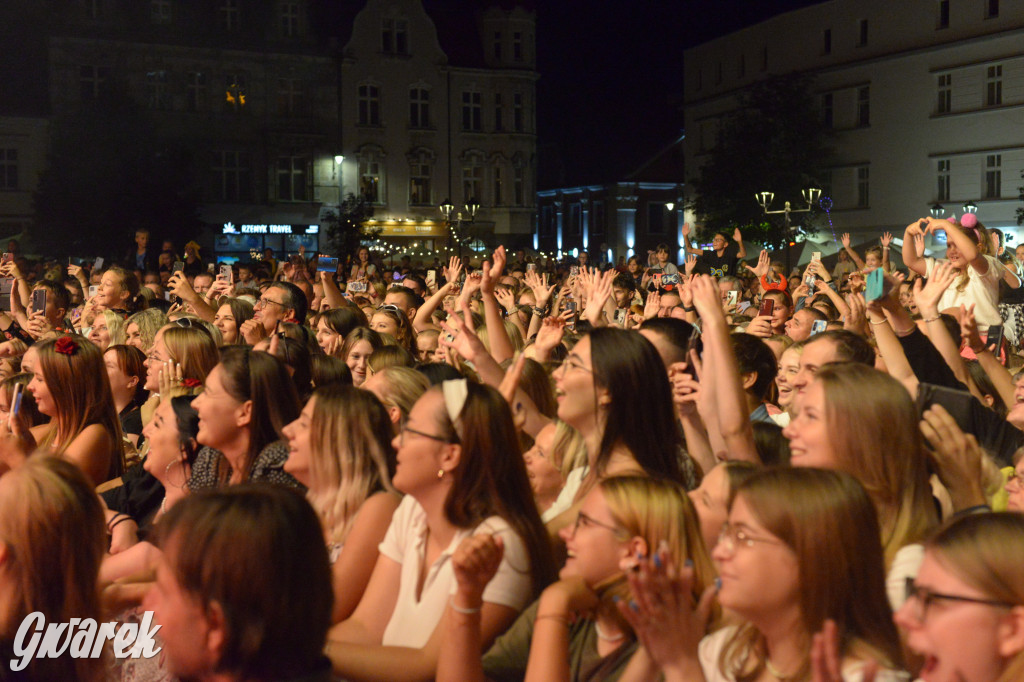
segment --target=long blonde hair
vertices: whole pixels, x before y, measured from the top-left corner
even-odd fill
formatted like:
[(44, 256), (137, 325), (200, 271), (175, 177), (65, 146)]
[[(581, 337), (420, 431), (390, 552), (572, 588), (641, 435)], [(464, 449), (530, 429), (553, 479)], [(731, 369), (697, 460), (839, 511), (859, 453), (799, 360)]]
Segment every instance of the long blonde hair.
[[(615, 476), (601, 480), (596, 487), (601, 491), (615, 525), (633, 537), (643, 537), (648, 547), (648, 554), (652, 554), (664, 544), (676, 565), (681, 567), (688, 560), (693, 562), (694, 576), (691, 590), (694, 600), (699, 600), (705, 589), (714, 581), (716, 572), (701, 533), (697, 513), (685, 489), (674, 481), (646, 476)], [(630, 599), (630, 591), (624, 575), (620, 573), (597, 588), (604, 602), (617, 596), (621, 599)], [(617, 609), (611, 609), (611, 613), (619, 622), (619, 626), (629, 633), (633, 631), (618, 614)]]
[(863, 486), (874, 503), (878, 514), (887, 566), (891, 564), (897, 551), (908, 544), (922, 541), (939, 521), (932, 497), (923, 438), (918, 427), (918, 415), (910, 396), (900, 383), (887, 374), (858, 363), (843, 363), (824, 367), (816, 376), (825, 393), (826, 419), (839, 469), (854, 476)]
[[(901, 669), (902, 653), (885, 590), (885, 572), (877, 518), (872, 501), (854, 477), (846, 473), (809, 468), (777, 468), (756, 473), (738, 486), (733, 493), (730, 508), (739, 497), (762, 526), (795, 553), (797, 562), (801, 619), (806, 640), (801, 668), (791, 679), (804, 679), (809, 676), (811, 636), (822, 629), (825, 619), (833, 619), (838, 627), (840, 659), (851, 654), (880, 661), (884, 667)], [(765, 667), (766, 654), (763, 635), (752, 624), (746, 623), (737, 628), (722, 650), (718, 663), (721, 672), (741, 682), (757, 679)]]
[[(987, 598), (1015, 606), (1024, 606), (1024, 515), (1011, 512), (968, 515), (947, 525), (925, 543), (925, 548), (945, 568), (962, 580), (985, 594)], [(1024, 651), (1020, 651), (1010, 660), (996, 682), (1014, 682), (1024, 679)]]
[[(12, 641), (24, 618), (34, 612), (41, 612), (48, 623), (68, 623), (71, 618), (100, 620), (99, 570), (106, 546), (103, 510), (92, 485), (75, 465), (40, 451), (20, 467), (6, 474), (3, 483), (4, 494), (0, 498), (0, 542), (7, 547), (7, 559), (0, 563), (0, 574), (8, 592), (7, 609), (0, 613), (0, 641)], [(102, 678), (103, 661), (63, 656), (57, 659), (34, 659), (27, 672), (32, 679), (98, 680)]]
[(316, 389), (312, 420), (309, 499), (321, 518), (328, 543), (343, 544), (354, 523), (359, 508), (371, 495), (381, 491), (395, 492), (390, 482), (394, 467), (395, 455), (391, 442), (393, 434), (391, 421), (384, 406), (372, 393), (341, 384), (332, 384)]

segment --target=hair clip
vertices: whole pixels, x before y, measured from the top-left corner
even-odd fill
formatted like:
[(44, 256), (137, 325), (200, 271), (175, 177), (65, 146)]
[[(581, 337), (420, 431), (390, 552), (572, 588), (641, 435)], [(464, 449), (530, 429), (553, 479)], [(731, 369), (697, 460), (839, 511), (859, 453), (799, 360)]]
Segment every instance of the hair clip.
[(55, 342), (54, 347), (55, 352), (69, 356), (73, 356), (79, 349), (78, 343), (71, 336), (65, 336), (60, 338)]

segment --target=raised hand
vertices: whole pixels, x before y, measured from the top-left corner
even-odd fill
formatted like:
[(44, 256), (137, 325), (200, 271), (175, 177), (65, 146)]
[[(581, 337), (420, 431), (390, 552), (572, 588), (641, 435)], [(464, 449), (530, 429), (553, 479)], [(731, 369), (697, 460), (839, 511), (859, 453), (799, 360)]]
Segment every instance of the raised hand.
[(737, 242), (742, 242), (742, 234), (739, 228), (738, 227), (734, 229), (733, 236), (733, 240)]
[(661, 294), (657, 291), (649, 293), (644, 310), (644, 319), (652, 319), (658, 316), (660, 309)]
[(511, 315), (516, 309), (515, 297), (511, 290), (507, 289), (495, 289), (495, 296), (504, 309)]
[(986, 350), (985, 343), (982, 341), (974, 313), (975, 304), (971, 304), (970, 306), (960, 305), (960, 317), (961, 338), (971, 350), (977, 354)]
[(504, 552), (504, 545), (501, 538), (488, 534), (478, 534), (467, 538), (462, 541), (452, 556), (452, 566), (457, 585), (457, 594), (462, 608), (477, 608), (481, 603), (484, 590), (499, 568)]
[(715, 587), (707, 587), (694, 607), (693, 587), (695, 578), (693, 565), (686, 565), (680, 569), (666, 547), (658, 547), (653, 559), (637, 557), (635, 570), (625, 571), (633, 599), (618, 602), (619, 611), (631, 626), (647, 653), (668, 674), (696, 665), (699, 672), (697, 653), (699, 642), (706, 634), (716, 594)]
[(443, 276), (447, 282), (457, 283), (461, 274), (463, 268), (462, 263), (460, 258), (454, 256), (449, 259), (449, 265), (445, 268), (443, 268)]
[(695, 267), (697, 263), (697, 259), (696, 255), (690, 254), (685, 258), (684, 267), (685, 274), (692, 275)]
[(986, 503), (982, 487), (984, 454), (973, 435), (964, 433), (959, 427), (957, 423), (941, 405), (934, 404), (923, 413), (920, 428), (925, 438), (931, 445), (939, 479), (949, 491), (955, 508), (962, 509)]
[(892, 241), (893, 237), (890, 232), (885, 232), (880, 240), (881, 246), (884, 248), (888, 248)]
[(841, 242), (844, 248), (849, 249), (851, 244), (851, 238), (849, 233), (843, 233), (841, 236)]
[(760, 279), (766, 276), (770, 268), (770, 253), (766, 250), (761, 250), (756, 267), (751, 267), (750, 265), (744, 264), (745, 267)]
[(923, 316), (929, 318), (938, 314), (938, 304), (944, 293), (955, 280), (959, 273), (949, 262), (941, 262), (936, 264), (925, 285), (920, 277), (914, 281), (914, 299)]
[(565, 320), (560, 317), (554, 316), (549, 316), (542, 321), (541, 327), (536, 336), (534, 344), (538, 353), (544, 353), (546, 358), (550, 351), (561, 343), (564, 335)]
[(684, 223), (683, 227), (682, 228), (682, 232), (684, 237), (689, 237), (691, 230), (689, 223)]

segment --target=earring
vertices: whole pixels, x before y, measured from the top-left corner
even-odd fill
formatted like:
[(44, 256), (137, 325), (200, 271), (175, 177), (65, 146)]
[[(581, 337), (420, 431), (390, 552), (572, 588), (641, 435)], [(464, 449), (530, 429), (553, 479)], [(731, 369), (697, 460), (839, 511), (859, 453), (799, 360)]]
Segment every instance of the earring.
[(439, 479), (443, 479), (445, 472), (443, 469), (439, 469), (437, 473), (437, 478)]

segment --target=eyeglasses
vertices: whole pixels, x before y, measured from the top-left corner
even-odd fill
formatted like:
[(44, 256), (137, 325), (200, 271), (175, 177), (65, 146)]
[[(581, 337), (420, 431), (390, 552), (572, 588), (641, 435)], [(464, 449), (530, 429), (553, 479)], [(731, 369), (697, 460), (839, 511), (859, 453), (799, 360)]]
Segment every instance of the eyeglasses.
[(398, 306), (391, 304), (382, 304), (376, 307), (376, 311), (381, 311), (402, 312)]
[(456, 442), (448, 438), (431, 434), (412, 428), (407, 425), (403, 425), (399, 432), (399, 444), (404, 446), (404, 438), (406, 433), (410, 433), (428, 439), (444, 443), (452, 443)]
[(939, 600), (978, 604), (1000, 608), (1012, 609), (1016, 605), (1001, 601), (945, 594), (932, 591), (924, 587), (916, 585), (913, 577), (907, 577), (905, 583), (905, 596), (906, 602), (911, 604), (910, 614), (916, 622), (922, 623), (926, 616), (928, 608), (935, 602)]
[(1008, 490), (1011, 485), (1018, 488), (1024, 487), (1024, 476), (1023, 476), (1015, 471), (1010, 474), (1006, 481), (1005, 486)]
[(780, 545), (783, 544), (779, 541), (774, 539), (754, 537), (747, 531), (741, 527), (735, 527), (726, 522), (719, 533), (718, 543), (730, 552), (735, 552), (738, 546), (742, 546), (748, 548), (753, 548), (757, 542)]
[(581, 527), (596, 527), (608, 530), (619, 536), (628, 535), (627, 531), (619, 527), (604, 523), (597, 520), (581, 511), (579, 511), (573, 526), (573, 537)]
[(562, 367), (569, 370), (582, 370), (593, 374), (593, 370), (586, 367), (578, 357), (570, 355), (563, 363)]
[(285, 304), (278, 302), (268, 298), (262, 298), (255, 304), (254, 309), (261, 309), (265, 308), (267, 304), (272, 303), (277, 305), (285, 309), (289, 308)]
[(194, 324), (192, 319), (187, 317), (181, 317), (183, 318), (178, 318), (173, 321), (174, 324), (182, 328), (193, 328)]

